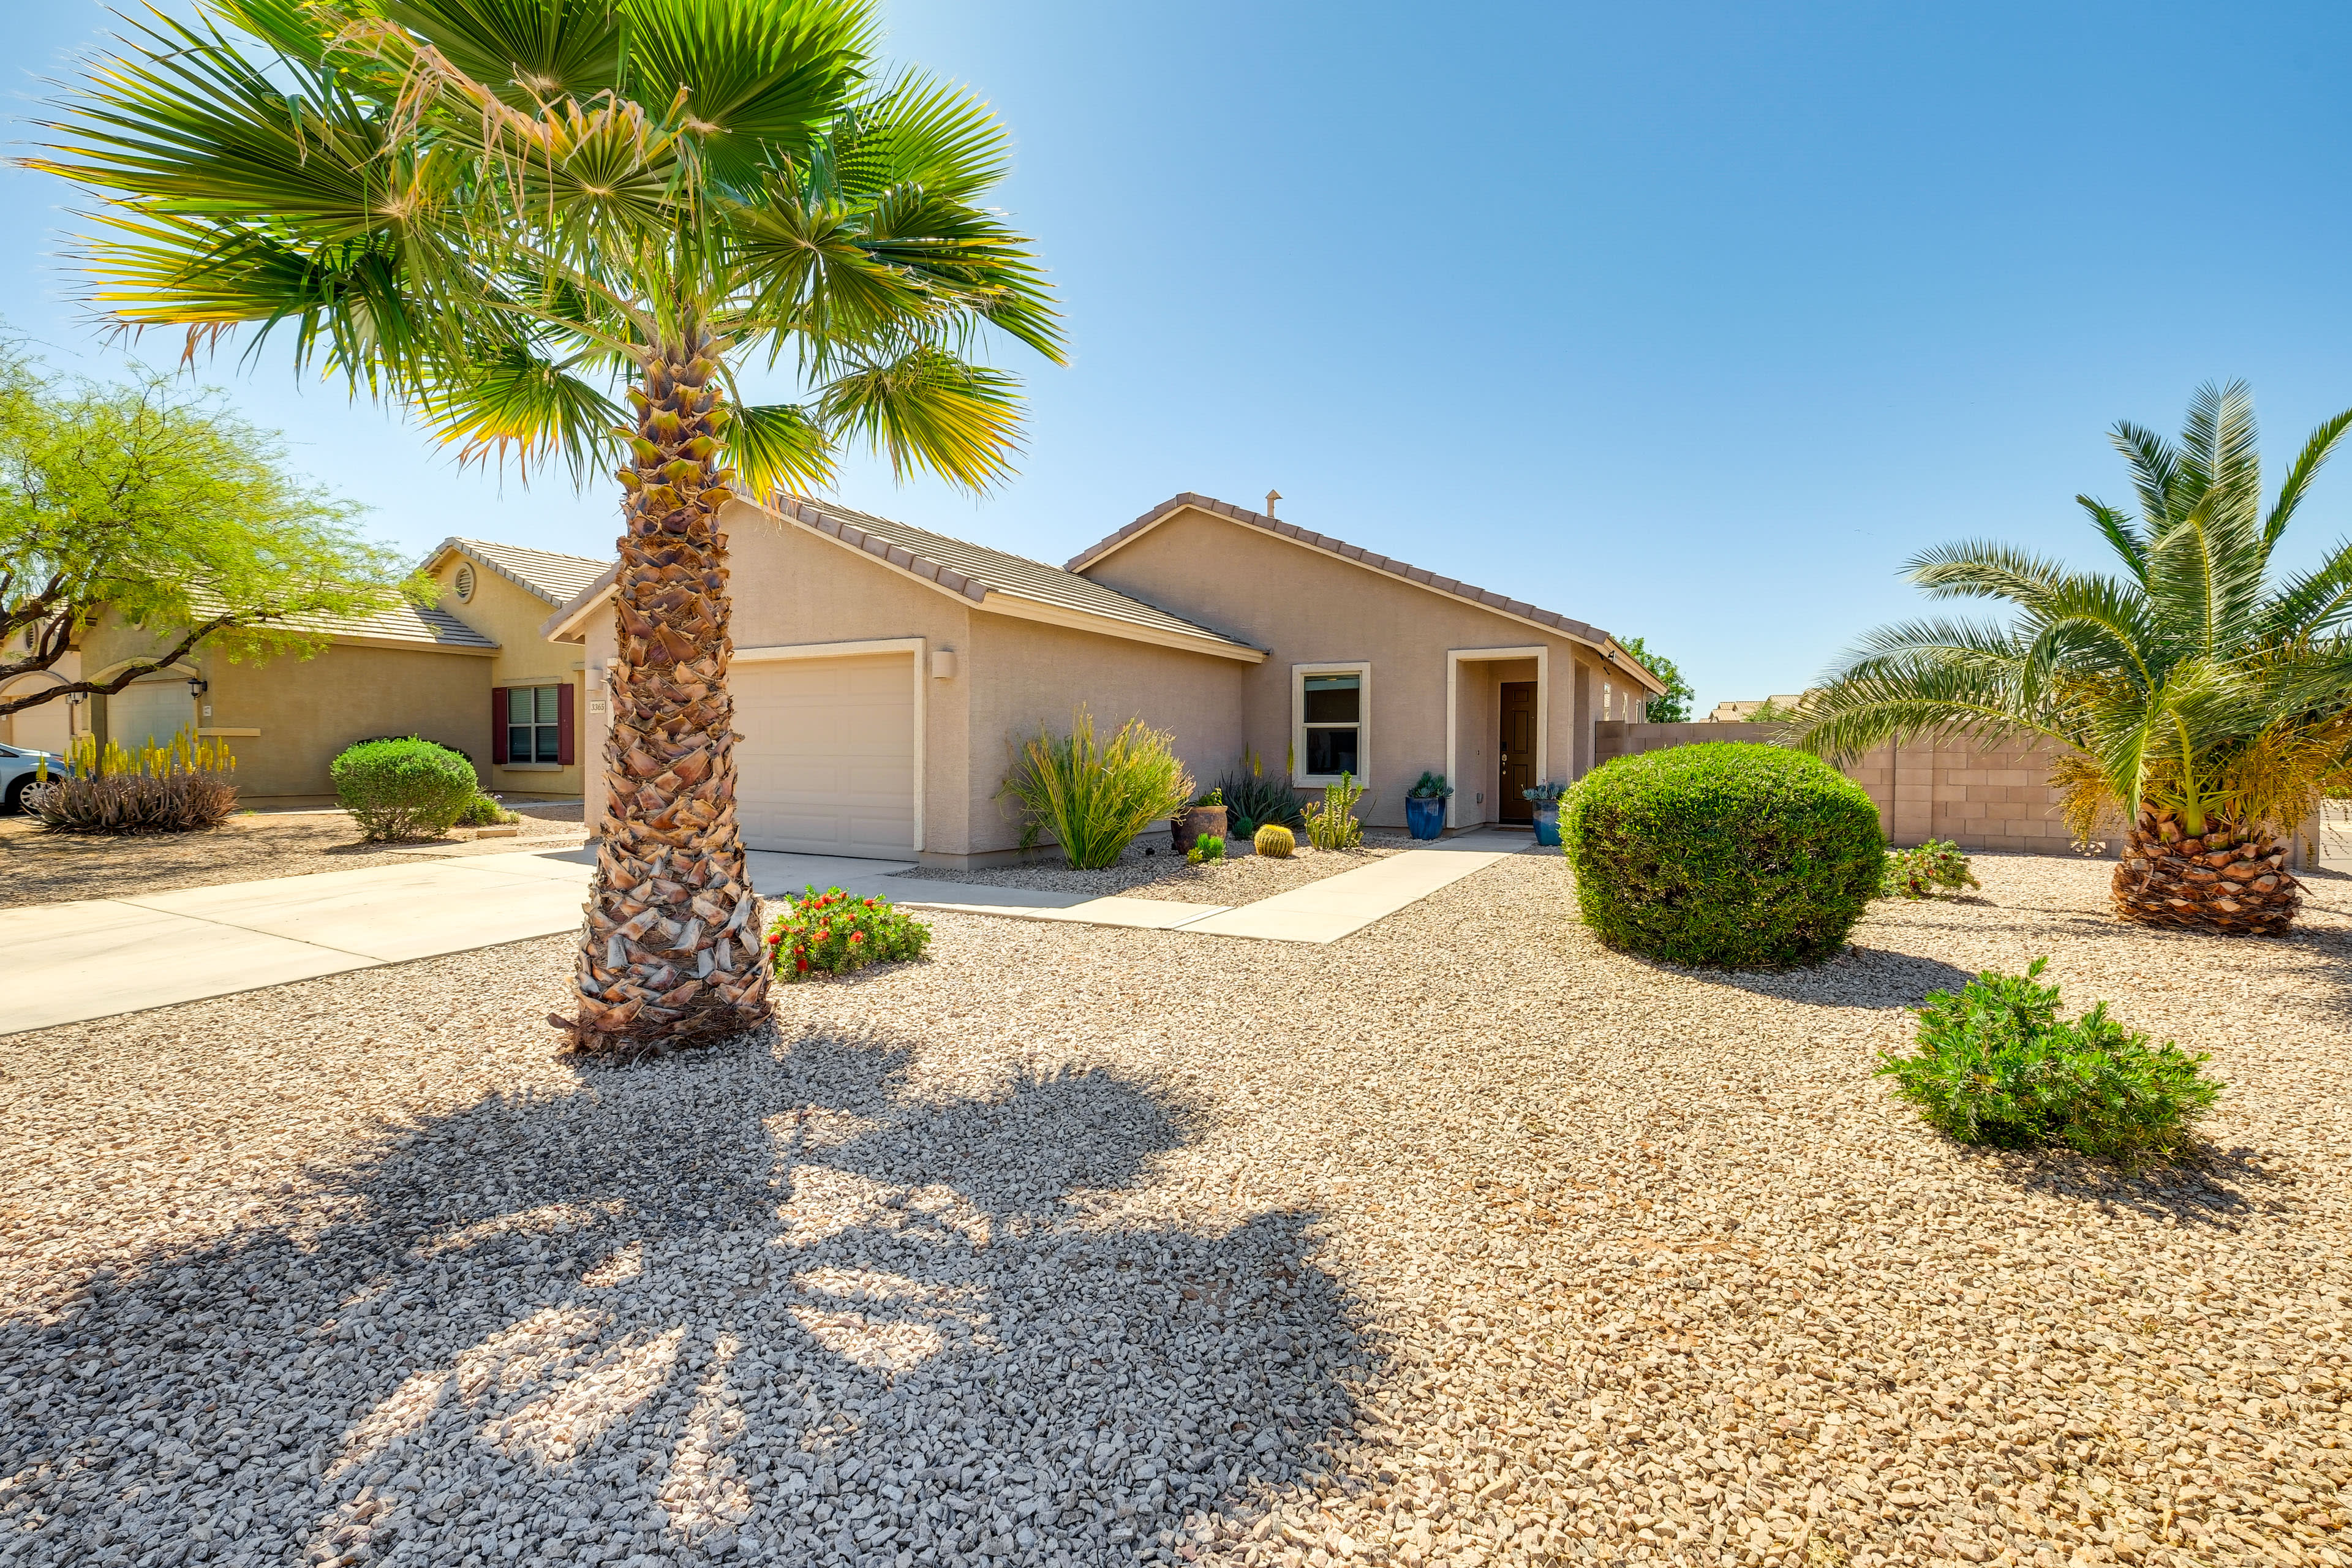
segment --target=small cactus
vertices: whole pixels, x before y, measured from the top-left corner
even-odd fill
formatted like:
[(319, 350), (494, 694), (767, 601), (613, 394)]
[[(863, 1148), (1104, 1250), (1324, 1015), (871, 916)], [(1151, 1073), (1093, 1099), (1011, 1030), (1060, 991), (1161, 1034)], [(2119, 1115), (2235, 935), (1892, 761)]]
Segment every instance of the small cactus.
[(1278, 858), (1289, 858), (1294, 852), (1295, 839), (1291, 830), (1279, 825), (1270, 824), (1259, 828), (1254, 837), (1254, 846), (1256, 855)]

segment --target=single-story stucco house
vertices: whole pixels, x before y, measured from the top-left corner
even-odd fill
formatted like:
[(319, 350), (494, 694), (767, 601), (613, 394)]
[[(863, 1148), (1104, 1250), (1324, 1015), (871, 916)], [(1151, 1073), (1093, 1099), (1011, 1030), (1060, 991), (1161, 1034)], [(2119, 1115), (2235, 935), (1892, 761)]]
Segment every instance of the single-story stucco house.
[[(472, 759), (486, 790), (520, 795), (578, 795), (582, 791), (581, 668), (575, 650), (550, 643), (538, 630), (550, 611), (575, 597), (607, 567), (602, 560), (455, 537), (436, 547), (419, 568), (440, 586), (438, 601), (427, 607), (399, 599), (363, 617), (310, 617), (299, 624), (323, 643), (314, 654), (234, 663), (219, 648), (201, 647), (176, 664), (79, 707), (73, 722), (130, 750), (187, 728), (226, 742), (236, 757), (240, 794), (248, 800), (331, 795), (330, 763), (352, 741), (411, 733), (454, 747)], [(82, 633), (76, 657), (93, 679), (102, 679), (175, 642), (161, 629), (128, 626), (110, 613)], [(16, 716), (15, 733), (46, 735), (63, 727), (66, 705), (55, 703)]]
[[(1173, 498), (1057, 567), (803, 497), (730, 502), (721, 516), (731, 556), (739, 816), (751, 847), (975, 865), (1017, 857), (1022, 827), (999, 794), (1016, 738), (1066, 726), (1080, 704), (1113, 729), (1132, 716), (1167, 732), (1203, 788), (1250, 752), (1305, 794), (1351, 773), (1370, 790), (1358, 809), (1370, 825), (1402, 826), (1406, 789), (1424, 769), (1455, 781), (1449, 826), (1528, 820), (1522, 789), (1546, 778), (1573, 779), (1593, 765), (1595, 723), (1633, 717), (1661, 686), (1605, 632), (1574, 619), (1190, 492)], [(597, 755), (609, 717), (600, 679), (616, 656), (610, 570), (542, 625), (548, 638), (585, 647), (588, 745)], [(597, 768), (585, 777), (589, 822), (602, 811)]]

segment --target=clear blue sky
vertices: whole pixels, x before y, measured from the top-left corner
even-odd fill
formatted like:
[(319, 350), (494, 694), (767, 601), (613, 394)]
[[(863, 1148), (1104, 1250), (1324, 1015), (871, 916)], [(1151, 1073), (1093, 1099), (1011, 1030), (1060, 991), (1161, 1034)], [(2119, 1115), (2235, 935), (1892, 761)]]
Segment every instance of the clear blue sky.
[[(2103, 431), (2120, 416), (2171, 429), (2199, 381), (2243, 375), (2253, 383), (2275, 472), (2315, 423), (2352, 401), (2347, 291), (2352, 11), (2339, 5), (1509, 4), (1480, 7), (1216, 0), (1149, 6), (1061, 0), (896, 0), (891, 54), (971, 84), (999, 106), (1019, 149), (1002, 202), (1038, 239), (1062, 291), (1074, 361), (1030, 371), (1034, 414), (1022, 478), (982, 500), (854, 466), (839, 499), (935, 529), (1056, 561), (1183, 489), (1251, 504), (1274, 486), (1290, 520), (1634, 636), (1678, 658), (1706, 703), (1800, 688), (1865, 626), (1917, 607), (1897, 568), (1918, 547), (1979, 532), (2089, 558), (2074, 492), (2129, 497)], [(271, 363), (212, 371), (322, 479), (372, 507), (378, 533), (418, 550), (452, 532), (603, 555), (613, 535), (611, 498), (455, 472), (417, 434)], [(7, 172), (0, 310), (63, 363), (103, 374), (121, 360), (81, 323), (58, 258), (67, 194), (47, 179)], [(21, 112), (108, 25), (89, 0), (16, 4), (9, 23)], [(2302, 514), (2305, 554), (2352, 521), (2352, 458)]]

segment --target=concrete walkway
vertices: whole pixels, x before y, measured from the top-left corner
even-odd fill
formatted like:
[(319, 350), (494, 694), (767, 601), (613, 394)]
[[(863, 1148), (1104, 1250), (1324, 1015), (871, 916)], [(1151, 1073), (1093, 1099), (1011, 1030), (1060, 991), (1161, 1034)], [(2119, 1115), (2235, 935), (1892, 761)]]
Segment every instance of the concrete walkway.
[[(0, 910), (0, 1035), (36, 1029), (578, 930), (594, 851), (567, 847), (461, 857), (110, 899)], [(898, 876), (913, 863), (752, 851), (752, 885), (764, 899), (795, 895), (810, 885), (885, 896), (910, 908), (1314, 944), (1335, 942), (1512, 853), (1528, 852), (1528, 840), (1503, 834), (1472, 834), (1404, 852), (1238, 909), (1118, 896), (1096, 897)]]

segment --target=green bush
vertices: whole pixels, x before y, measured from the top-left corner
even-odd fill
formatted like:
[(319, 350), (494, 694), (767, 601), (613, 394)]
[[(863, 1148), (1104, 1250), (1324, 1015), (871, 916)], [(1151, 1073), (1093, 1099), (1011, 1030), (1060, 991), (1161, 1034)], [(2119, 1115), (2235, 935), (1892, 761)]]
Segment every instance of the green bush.
[(461, 810), (454, 821), (455, 826), (478, 826), (504, 825), (520, 822), (520, 815), (505, 809), (498, 797), (484, 794), (477, 794)]
[(1017, 747), (1013, 769), (999, 793), (1018, 800), (1024, 813), (1023, 848), (1033, 847), (1041, 829), (1051, 830), (1073, 868), (1097, 868), (1115, 864), (1129, 844), (1148, 826), (1184, 807), (1193, 795), (1193, 781), (1172, 750), (1171, 737), (1132, 719), (1107, 742), (1098, 742), (1090, 713), (1083, 707), (1075, 714), (1071, 734), (1064, 738), (1045, 728)]
[(330, 773), (339, 801), (372, 842), (442, 837), (480, 793), (473, 768), (458, 752), (417, 738), (363, 742), (345, 749), (331, 764)]
[(1939, 890), (1979, 888), (1980, 884), (1973, 875), (1967, 857), (1953, 842), (1931, 840), (1914, 848), (1886, 850), (1880, 898), (1900, 897), (1915, 900), (1929, 899)]
[(1612, 762), (1585, 777), (1567, 796), (1561, 832), (1583, 921), (1607, 943), (1636, 953), (1693, 966), (1740, 969), (1781, 968), (1821, 961), (1835, 952), (1882, 883), (1884, 847), (1877, 810), (1864, 791), (1816, 759), (1774, 746), (1713, 742), (1675, 747)]
[(2073, 1021), (2058, 1018), (2059, 989), (2038, 983), (2048, 959), (2036, 959), (2023, 977), (1984, 972), (1958, 993), (1931, 992), (1922, 1010), (1915, 1055), (1883, 1054), (1879, 1073), (1937, 1130), (1960, 1142), (2005, 1148), (2067, 1147), (2091, 1155), (2135, 1162), (2178, 1152), (2189, 1142), (2190, 1124), (2212, 1106), (2221, 1086), (2200, 1074), (2207, 1056), (2186, 1054), (2170, 1042), (2151, 1049), (2147, 1036), (2109, 1018), (2104, 1001)]
[(1226, 844), (1223, 837), (1214, 835), (1203, 834), (1199, 837), (1187, 853), (1187, 860), (1195, 864), (1213, 861), (1221, 861), (1226, 858)]
[(838, 974), (873, 963), (910, 960), (924, 955), (932, 930), (895, 907), (886, 897), (856, 897), (835, 886), (820, 893), (811, 883), (768, 927), (767, 942), (773, 973), (789, 983), (820, 974)]

